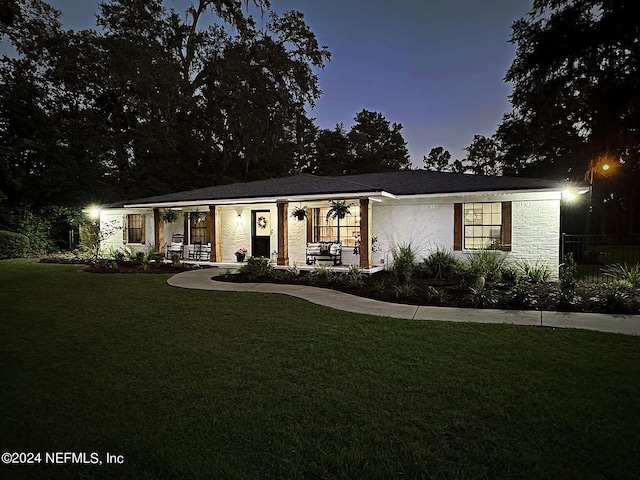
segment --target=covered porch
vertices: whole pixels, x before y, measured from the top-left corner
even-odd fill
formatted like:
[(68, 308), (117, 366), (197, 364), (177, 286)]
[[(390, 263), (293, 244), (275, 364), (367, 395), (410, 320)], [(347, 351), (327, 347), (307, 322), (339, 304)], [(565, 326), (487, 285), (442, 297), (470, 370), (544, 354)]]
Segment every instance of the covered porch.
[[(270, 199), (263, 202), (221, 202), (217, 204), (174, 204), (144, 205), (153, 220), (153, 249), (166, 255), (169, 260), (175, 253), (183, 261), (223, 268), (238, 268), (242, 258), (236, 254), (244, 253), (244, 259), (252, 256), (268, 258), (276, 267), (285, 268), (294, 265), (301, 270), (311, 269), (319, 263), (325, 263), (323, 258), (309, 255), (309, 245), (339, 244), (341, 249), (340, 261), (333, 264), (336, 271), (356, 265), (366, 271), (378, 271), (372, 260), (372, 238), (371, 225), (373, 197), (339, 196), (338, 197)], [(349, 208), (348, 216), (341, 218), (328, 218), (327, 213), (331, 208), (332, 202), (343, 201)], [(124, 206), (141, 209), (142, 204)], [(129, 229), (131, 222), (125, 221), (124, 229)]]

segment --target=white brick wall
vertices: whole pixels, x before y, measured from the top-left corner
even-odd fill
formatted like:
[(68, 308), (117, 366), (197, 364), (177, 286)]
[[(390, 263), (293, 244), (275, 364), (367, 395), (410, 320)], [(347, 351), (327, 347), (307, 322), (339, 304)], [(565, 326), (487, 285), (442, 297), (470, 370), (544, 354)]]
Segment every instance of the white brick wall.
[(391, 250), (400, 245), (410, 244), (420, 260), (438, 247), (453, 251), (454, 203), (512, 201), (512, 251), (507, 255), (514, 260), (523, 260), (533, 263), (540, 262), (549, 266), (553, 278), (557, 278), (559, 258), (560, 218), (560, 195), (548, 194), (542, 199), (540, 194), (514, 195), (480, 196), (437, 198), (418, 200), (387, 200), (373, 205), (372, 234), (378, 238), (378, 245), (382, 251), (373, 255), (374, 265), (380, 265), (382, 259), (387, 263), (392, 261)]
[(381, 265), (392, 261), (391, 251), (399, 245), (403, 246), (409, 243), (420, 258), (426, 256), (438, 247), (449, 249), (453, 249), (453, 204), (435, 203), (427, 201), (418, 202), (414, 201), (398, 201), (386, 200), (381, 203), (374, 203), (372, 210), (372, 235), (378, 238), (376, 245), (380, 250), (372, 255), (374, 265)]
[(548, 265), (551, 270), (553, 278), (557, 280), (559, 259), (560, 223), (560, 199), (547, 200), (512, 201), (512, 248), (511, 257), (518, 260), (523, 260), (533, 263), (540, 262)]

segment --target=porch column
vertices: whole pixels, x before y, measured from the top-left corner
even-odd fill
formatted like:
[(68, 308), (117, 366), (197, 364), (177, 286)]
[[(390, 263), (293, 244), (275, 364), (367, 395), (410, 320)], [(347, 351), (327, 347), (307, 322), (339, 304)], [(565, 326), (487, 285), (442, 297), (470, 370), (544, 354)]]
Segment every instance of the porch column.
[(289, 265), (288, 246), (288, 202), (277, 202), (278, 231), (277, 242), (278, 246), (277, 261), (277, 265)]
[(221, 206), (209, 205), (209, 214), (206, 218), (208, 232), (211, 243), (210, 262), (218, 262), (222, 260), (221, 249)]
[(372, 202), (367, 198), (362, 198), (360, 201), (360, 236), (361, 240), (360, 243), (360, 267), (364, 269), (372, 268), (371, 227), (371, 222)]
[(154, 224), (154, 242), (155, 248), (153, 249), (157, 252), (164, 252), (164, 222), (161, 217), (161, 213), (159, 208), (153, 208)]

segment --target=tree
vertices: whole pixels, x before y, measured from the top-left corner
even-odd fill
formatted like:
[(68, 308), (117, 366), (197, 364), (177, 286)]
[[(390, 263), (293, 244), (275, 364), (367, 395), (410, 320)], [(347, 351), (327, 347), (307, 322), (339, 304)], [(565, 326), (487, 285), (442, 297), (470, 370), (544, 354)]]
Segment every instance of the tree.
[(501, 174), (499, 145), (493, 138), (480, 135), (474, 135), (473, 143), (464, 149), (468, 155), (462, 162), (455, 160), (453, 169), (454, 171), (472, 173), (478, 175), (497, 175)]
[(353, 154), (353, 160), (344, 173), (361, 173), (380, 172), (402, 170), (410, 168), (411, 163), (405, 141), (401, 135), (402, 125), (397, 123), (390, 124), (381, 113), (363, 110), (354, 117), (355, 123), (347, 135), (350, 142)]
[(598, 207), (603, 208), (605, 198), (613, 213), (617, 210), (623, 216), (617, 223), (626, 226), (628, 234), (632, 231), (640, 201), (640, 131), (637, 127), (640, 116), (640, 56), (638, 52), (638, 34), (640, 23), (635, 0), (536, 0), (528, 17), (514, 23), (511, 42), (517, 46), (515, 59), (505, 78), (514, 84), (511, 100), (514, 110), (505, 117), (496, 134), (504, 148), (505, 170), (521, 174), (541, 173), (548, 176), (584, 180), (604, 158), (618, 166), (614, 188), (600, 199)]
[(340, 175), (392, 171), (410, 168), (410, 162), (406, 144), (401, 133), (402, 125), (395, 123), (391, 125), (381, 113), (363, 110), (354, 117), (355, 123), (347, 133), (342, 123), (336, 125), (335, 129), (317, 129), (305, 162), (299, 165), (299, 170), (320, 175)]
[(304, 170), (317, 175), (341, 175), (348, 171), (353, 162), (352, 150), (348, 136), (343, 124), (339, 123), (333, 130), (327, 129), (319, 129), (316, 134), (310, 162)]
[[(110, 60), (105, 73), (116, 72), (103, 104), (112, 111), (105, 112), (111, 120), (112, 138), (118, 139), (116, 147), (108, 152), (116, 157), (118, 170), (126, 172), (131, 164), (130, 155), (133, 148), (136, 161), (134, 172), (125, 175), (138, 185), (148, 183), (149, 190), (170, 191), (223, 181), (243, 180), (288, 174), (295, 165), (295, 156), (302, 129), (307, 128), (305, 104), (313, 105), (320, 94), (317, 77), (311, 68), (322, 68), (330, 56), (325, 46), (321, 48), (299, 12), (288, 12), (281, 16), (271, 12), (265, 29), (256, 29), (252, 18), (247, 18), (238, 34), (233, 35), (220, 24), (201, 30), (199, 24), (206, 9), (215, 7), (215, 2), (201, 0), (197, 7), (190, 8), (185, 22), (174, 12), (166, 13), (160, 0), (152, 2), (133, 2), (129, 0), (115, 0), (104, 7), (98, 21), (107, 31), (107, 50)], [(133, 61), (123, 72), (120, 66), (122, 55), (141, 59), (139, 63)], [(139, 85), (131, 85), (131, 79), (139, 79)], [(166, 186), (156, 179), (169, 180)], [(139, 19), (131, 25), (130, 18)]]
[[(63, 126), (64, 139), (49, 142), (42, 150), (50, 153), (53, 142), (69, 151), (72, 144), (78, 159), (91, 159), (106, 187), (108, 199), (141, 196), (197, 187), (202, 185), (289, 174), (302, 154), (311, 121), (306, 116), (305, 105), (313, 105), (321, 93), (313, 68), (322, 68), (330, 56), (326, 47), (320, 47), (300, 12), (269, 13), (266, 25), (258, 29), (250, 16), (245, 16), (238, 0), (200, 0), (183, 15), (165, 9), (161, 0), (114, 0), (101, 4), (97, 22), (103, 31), (66, 32), (57, 21), (58, 13), (40, 0), (17, 0), (22, 12), (12, 26), (2, 27), (19, 52), (19, 58), (2, 60), (9, 66), (2, 78), (30, 67), (29, 85), (41, 93), (33, 102), (40, 110), (46, 105), (44, 126)], [(228, 23), (202, 24), (205, 12), (212, 12)], [(265, 0), (251, 2), (264, 14), (270, 3)], [(10, 82), (4, 81), (1, 85), (10, 97)]]
[(438, 171), (444, 172), (451, 171), (452, 166), (450, 163), (451, 159), (451, 155), (449, 151), (445, 150), (443, 146), (439, 146), (431, 149), (428, 156), (423, 156), (423, 161), (425, 165), (425, 169), (429, 170)]
[[(323, 68), (330, 55), (326, 47), (321, 47), (299, 12), (267, 13), (269, 0), (200, 0), (183, 15), (164, 8), (162, 0), (112, 0), (101, 4), (97, 22), (102, 31), (65, 31), (58, 22), (59, 13), (41, 0), (7, 0), (10, 10), (0, 9), (0, 35), (9, 40), (17, 53), (16, 58), (2, 57), (0, 73), (0, 197), (6, 197), (2, 209), (57, 204), (81, 205), (149, 195), (219, 183), (289, 174), (305, 155), (304, 146), (308, 143), (313, 122), (306, 116), (305, 105), (313, 105), (321, 93), (314, 69)], [(259, 29), (242, 7), (255, 6), (269, 19)], [(219, 19), (205, 26), (204, 13), (211, 12)]]

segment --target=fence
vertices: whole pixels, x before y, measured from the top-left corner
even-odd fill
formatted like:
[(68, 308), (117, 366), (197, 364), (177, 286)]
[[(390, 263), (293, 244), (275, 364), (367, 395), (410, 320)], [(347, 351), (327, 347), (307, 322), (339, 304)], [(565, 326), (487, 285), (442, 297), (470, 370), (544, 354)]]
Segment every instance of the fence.
[(599, 281), (607, 281), (612, 280), (602, 273), (602, 268), (614, 264), (621, 264), (634, 265), (640, 263), (640, 236), (617, 239), (602, 235), (578, 235), (562, 234), (562, 244), (561, 248), (562, 260), (566, 254), (571, 253), (578, 266), (578, 274), (581, 279)]

